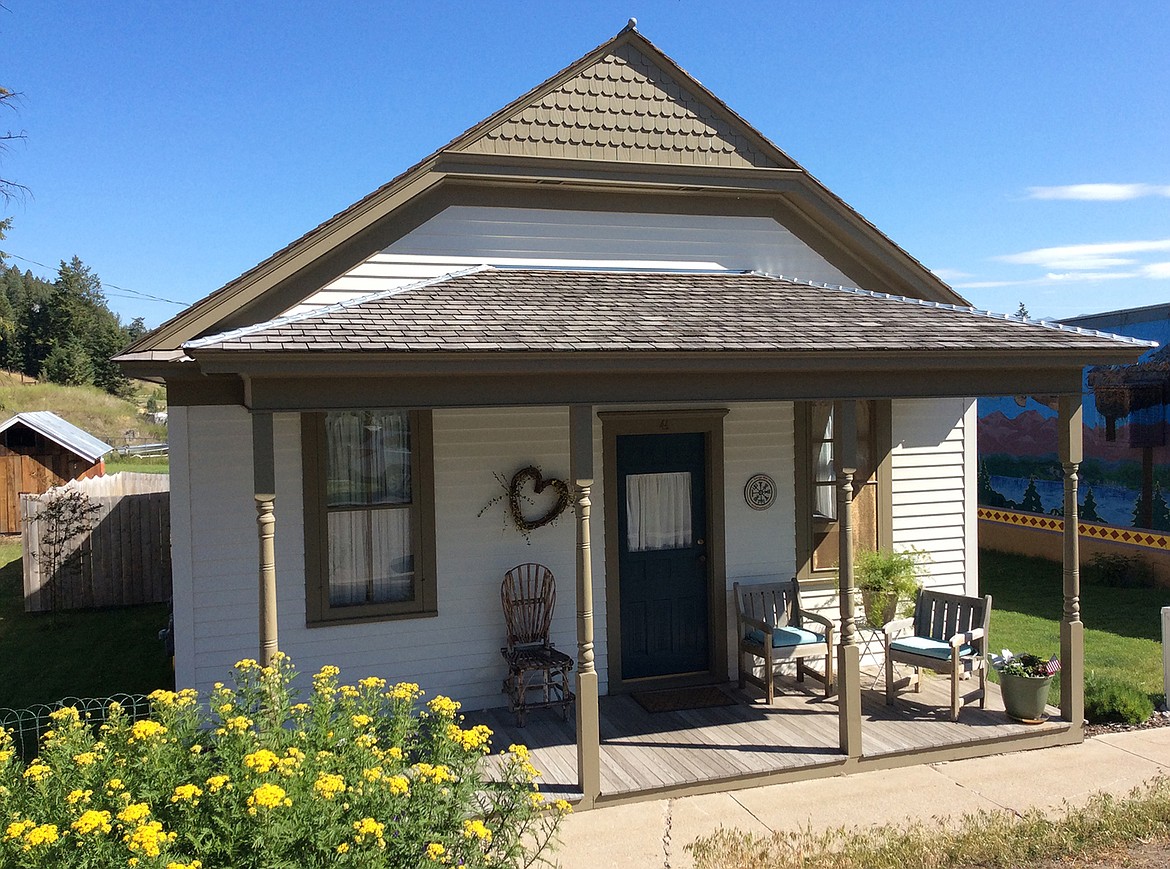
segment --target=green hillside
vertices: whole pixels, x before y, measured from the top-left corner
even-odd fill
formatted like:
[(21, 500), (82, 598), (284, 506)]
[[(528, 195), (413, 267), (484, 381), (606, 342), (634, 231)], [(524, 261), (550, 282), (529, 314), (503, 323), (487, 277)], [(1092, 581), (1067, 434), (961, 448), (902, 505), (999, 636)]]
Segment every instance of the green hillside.
[(148, 423), (143, 415), (148, 403), (165, 410), (165, 401), (158, 385), (135, 381), (131, 400), (124, 400), (93, 386), (63, 386), (45, 382), (38, 382), (29, 377), (0, 370), (0, 422), (19, 412), (39, 410), (51, 411), (109, 444), (116, 446), (124, 445), (130, 438), (161, 442), (166, 440), (166, 427)]

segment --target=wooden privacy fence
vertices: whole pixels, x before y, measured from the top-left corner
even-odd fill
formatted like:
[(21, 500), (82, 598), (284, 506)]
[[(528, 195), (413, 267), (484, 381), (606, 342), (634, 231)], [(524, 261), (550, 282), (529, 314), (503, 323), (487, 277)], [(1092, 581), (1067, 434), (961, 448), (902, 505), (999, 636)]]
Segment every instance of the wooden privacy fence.
[(29, 613), (170, 601), (171, 593), (169, 475), (120, 473), (66, 484), (84, 493), (98, 509), (93, 518), (91, 531), (82, 534), (69, 544), (67, 562), (51, 577), (44, 576), (39, 557), (45, 522), (35, 519), (58, 488), (41, 495), (21, 495), (22, 537), (25, 608)]

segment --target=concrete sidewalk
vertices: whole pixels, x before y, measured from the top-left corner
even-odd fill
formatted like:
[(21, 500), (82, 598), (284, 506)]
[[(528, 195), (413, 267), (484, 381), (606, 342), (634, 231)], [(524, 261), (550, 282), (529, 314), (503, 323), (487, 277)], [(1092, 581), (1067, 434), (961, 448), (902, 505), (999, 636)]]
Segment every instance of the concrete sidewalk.
[(647, 869), (682, 869), (693, 865), (685, 845), (724, 826), (761, 834), (810, 826), (815, 829), (905, 821), (986, 810), (1006, 809), (1020, 812), (1034, 807), (1053, 808), (1065, 801), (1078, 805), (1100, 791), (1121, 795), (1159, 775), (1170, 774), (1170, 726), (1094, 737), (1081, 744), (735, 791), (720, 794), (659, 800), (586, 812), (565, 817), (561, 830), (561, 847), (554, 856), (562, 869), (606, 869), (612, 867)]

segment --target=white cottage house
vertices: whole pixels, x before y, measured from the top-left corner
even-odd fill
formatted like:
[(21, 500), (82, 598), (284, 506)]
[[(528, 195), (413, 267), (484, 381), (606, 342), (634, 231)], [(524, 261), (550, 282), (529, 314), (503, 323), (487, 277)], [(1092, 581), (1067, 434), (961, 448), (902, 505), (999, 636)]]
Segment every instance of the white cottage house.
[[(720, 101), (631, 26), (389, 182), (152, 332), (118, 358), (128, 374), (166, 381), (169, 415), (177, 682), (206, 690), (239, 659), (281, 648), (304, 671), (335, 663), (348, 673), (416, 681), (475, 710), (502, 706), (500, 577), (517, 562), (539, 561), (555, 572), (561, 593), (552, 632), (558, 647), (575, 653), (576, 715), (567, 738), (583, 805), (672, 788), (671, 778), (631, 785), (607, 766), (605, 702), (643, 686), (722, 683), (734, 678), (737, 639), (731, 585), (800, 577), (805, 596), (841, 621), (839, 698), (827, 707), (835, 744), (795, 771), (759, 768), (683, 782), (688, 791), (891, 763), (956, 755), (956, 738), (885, 754), (867, 744), (851, 603), (851, 552), (857, 546), (916, 547), (929, 553), (929, 585), (973, 595), (977, 586), (975, 395), (1029, 393), (1063, 395), (1062, 452), (1074, 516), (1082, 366), (1134, 361), (1145, 346), (1106, 335), (980, 313)], [(524, 537), (507, 520), (500, 481), (529, 466), (570, 484), (574, 508)], [(1038, 734), (1004, 733), (1020, 745), (1081, 739), (1080, 635), (1075, 538), (1066, 546), (1064, 726)], [(999, 731), (986, 730), (973, 742), (986, 752)], [(529, 519), (551, 504), (530, 493)]]

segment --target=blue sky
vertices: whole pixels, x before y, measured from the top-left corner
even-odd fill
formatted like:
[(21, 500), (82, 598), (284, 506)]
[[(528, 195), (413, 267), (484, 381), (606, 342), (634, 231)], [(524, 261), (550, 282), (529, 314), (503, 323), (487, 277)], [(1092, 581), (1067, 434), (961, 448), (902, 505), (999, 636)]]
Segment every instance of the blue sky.
[(444, 2), (115, 2), (6, 0), (0, 11), (0, 84), (21, 93), (18, 111), (0, 114), (0, 128), (28, 134), (0, 158), (0, 175), (30, 187), (30, 197), (0, 207), (15, 223), (3, 248), (36, 274), (53, 275), (58, 261), (76, 254), (99, 273), (115, 311), (155, 325), (181, 309), (120, 288), (188, 304), (217, 288), (618, 32), (633, 15), (640, 31), (834, 191), (977, 306), (1011, 313), (1022, 300), (1034, 316), (1062, 317), (1170, 300), (1170, 2), (810, 2)]

